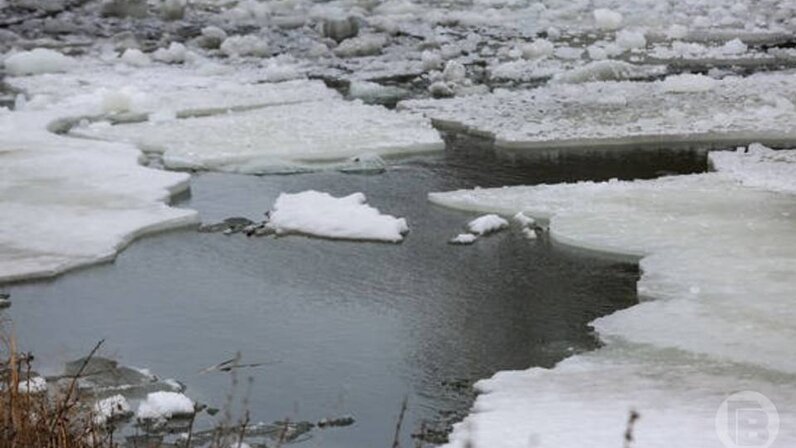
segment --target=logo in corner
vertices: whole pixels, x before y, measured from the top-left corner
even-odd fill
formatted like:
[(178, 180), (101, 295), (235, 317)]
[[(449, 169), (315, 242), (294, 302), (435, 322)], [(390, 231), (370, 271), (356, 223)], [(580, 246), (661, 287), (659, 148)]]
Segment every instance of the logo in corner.
[(773, 402), (763, 394), (753, 391), (742, 391), (731, 395), (721, 403), (716, 414), (715, 423), (715, 429), (720, 440), (726, 448), (768, 448), (775, 442), (780, 426), (780, 418), (777, 410)]

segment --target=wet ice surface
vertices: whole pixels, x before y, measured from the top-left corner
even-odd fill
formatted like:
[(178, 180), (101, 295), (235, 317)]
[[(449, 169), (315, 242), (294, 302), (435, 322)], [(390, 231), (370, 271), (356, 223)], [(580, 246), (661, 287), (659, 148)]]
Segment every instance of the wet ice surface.
[[(429, 195), (433, 202), (467, 210), (512, 214), (518, 212), (550, 221), (550, 237), (566, 245), (603, 252), (641, 257), (642, 276), (637, 287), (643, 303), (596, 320), (593, 325), (608, 348), (570, 359), (549, 373), (534, 369), (526, 372), (500, 374), (478, 386), (486, 393), (477, 400), (474, 413), (455, 431), (455, 446), (464, 446), (471, 437), (488, 446), (516, 446), (520, 440), (537, 439), (540, 446), (576, 446), (580, 439), (557, 417), (550, 418), (551, 426), (520, 425), (531, 415), (572, 415), (573, 421), (589, 421), (588, 434), (599, 445), (607, 445), (613, 436), (605, 428), (617, 425), (632, 405), (645, 417), (637, 429), (637, 438), (648, 446), (669, 446), (674, 436), (688, 446), (721, 446), (714, 428), (715, 411), (728, 394), (749, 388), (773, 397), (783, 423), (775, 446), (790, 446), (796, 439), (793, 429), (796, 367), (788, 353), (794, 333), (791, 301), (796, 258), (793, 229), (796, 213), (791, 176), (793, 151), (773, 151), (756, 145), (751, 150), (715, 155), (717, 172), (644, 181), (565, 184), (462, 191)], [(601, 386), (603, 380), (613, 382), (614, 387)], [(765, 190), (773, 185), (780, 193)]]
[[(539, 365), (548, 367), (569, 354), (596, 347), (584, 323), (634, 302), (635, 268), (630, 265), (559, 252), (540, 241), (529, 241), (515, 228), (479, 240), (475, 246), (449, 246), (451, 233), (462, 230), (475, 215), (431, 206), (424, 199), (428, 190), (534, 182), (568, 176), (568, 166), (549, 164), (538, 172), (488, 158), (479, 161), (494, 174), (471, 171), (454, 153), (448, 158), (422, 158), (375, 176), (328, 173), (258, 177), (208, 173), (194, 176), (192, 197), (179, 205), (198, 209), (205, 223), (236, 215), (257, 219), (283, 191), (294, 192), (315, 188), (340, 196), (356, 191), (366, 192), (370, 204), (411, 219), (412, 232), (401, 245), (350, 243), (293, 236), (274, 239), (179, 231), (142, 239), (122, 253), (115, 263), (79, 271), (46, 283), (19, 285), (9, 289), (16, 301), (8, 316), (16, 322), (19, 339), (52, 367), (81, 355), (100, 337), (107, 337), (105, 354), (118, 356), (125, 365), (145, 366), (160, 375), (185, 381), (191, 399), (216, 405), (223, 403), (228, 384), (227, 374), (197, 372), (242, 350), (245, 362), (269, 362), (262, 368), (240, 372), (256, 377), (250, 404), (254, 420), (314, 420), (350, 413), (357, 419), (354, 427), (319, 431), (303, 447), (383, 446), (390, 443), (401, 399), (408, 393), (410, 408), (403, 443), (410, 446), (409, 435), (422, 419), (438, 420), (440, 411), (466, 411), (470, 396), (456, 386), (460, 379), (475, 380), (500, 370)], [(607, 169), (593, 175), (604, 178), (644, 172)]]

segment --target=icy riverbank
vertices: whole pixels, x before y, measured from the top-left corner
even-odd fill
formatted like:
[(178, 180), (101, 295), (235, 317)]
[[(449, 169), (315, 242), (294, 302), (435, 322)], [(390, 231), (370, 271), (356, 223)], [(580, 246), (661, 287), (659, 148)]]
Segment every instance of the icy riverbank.
[[(453, 433), (451, 446), (465, 446), (470, 439), (478, 446), (503, 447), (530, 446), (553, 447), (580, 446), (585, 439), (594, 447), (619, 445), (629, 409), (634, 408), (643, 416), (636, 429), (639, 446), (668, 447), (675, 441), (682, 446), (721, 447), (713, 422), (720, 403), (731, 394), (748, 388), (765, 394), (776, 404), (782, 424), (775, 446), (791, 446), (796, 440), (793, 422), (796, 417), (796, 364), (787, 353), (794, 338), (792, 296), (793, 279), (796, 275), (796, 205), (792, 180), (794, 150), (777, 152), (756, 146), (750, 152), (716, 153), (714, 163), (719, 172), (646, 181), (566, 184), (435, 193), (429, 196), (432, 202), (466, 210), (512, 214), (519, 212), (549, 221), (551, 238), (566, 245), (598, 251), (641, 257), (642, 276), (637, 291), (647, 301), (592, 322), (607, 348), (568, 359), (552, 370), (533, 369), (523, 372), (503, 372), (477, 385), (483, 393), (477, 400), (472, 413)], [(745, 186), (761, 172), (766, 172), (765, 184)], [(764, 190), (775, 181), (780, 193)]]

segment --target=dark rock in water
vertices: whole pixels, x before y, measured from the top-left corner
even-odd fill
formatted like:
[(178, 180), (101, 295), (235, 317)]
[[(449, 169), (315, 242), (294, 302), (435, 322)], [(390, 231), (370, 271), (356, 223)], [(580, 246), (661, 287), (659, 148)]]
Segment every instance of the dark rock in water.
[(359, 24), (354, 18), (348, 17), (349, 18), (331, 19), (327, 19), (322, 22), (321, 27), (321, 32), (324, 37), (330, 38), (339, 43), (346, 39), (357, 36), (359, 32)]
[(252, 220), (242, 217), (233, 217), (225, 219), (223, 222), (206, 225), (199, 226), (199, 232), (205, 232), (209, 233), (216, 232), (222, 232), (227, 234), (237, 233), (243, 231), (247, 227), (256, 224)]
[(116, 17), (123, 18), (127, 17), (140, 18), (147, 16), (147, 0), (103, 0), (101, 7), (101, 15), (107, 17)]
[(320, 420), (317, 424), (318, 428), (335, 427), (342, 427), (349, 426), (355, 423), (354, 417), (349, 415), (340, 417), (328, 419), (327, 418)]
[(0, 293), (0, 309), (2, 309), (7, 308), (11, 306), (10, 294), (4, 293)]
[[(150, 392), (159, 391), (175, 391), (181, 387), (178, 383), (172, 380), (161, 381), (155, 376), (145, 371), (118, 365), (117, 361), (101, 357), (92, 357), (87, 363), (77, 383), (81, 393), (87, 393), (93, 395), (105, 395), (124, 390), (124, 395), (143, 395)], [(47, 378), (48, 381), (62, 382), (70, 382), (80, 371), (81, 367), (86, 361), (85, 357), (65, 364), (63, 375)]]

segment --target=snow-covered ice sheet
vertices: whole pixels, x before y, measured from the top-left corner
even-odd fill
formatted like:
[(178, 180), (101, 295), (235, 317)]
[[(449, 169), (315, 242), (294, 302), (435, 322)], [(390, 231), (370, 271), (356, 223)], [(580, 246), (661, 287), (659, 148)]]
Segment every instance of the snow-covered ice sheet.
[(441, 150), (445, 147), (440, 136), (422, 116), (391, 111), (379, 106), (365, 105), (358, 101), (334, 99), (260, 108), (244, 112), (157, 122), (152, 121), (112, 126), (91, 125), (75, 129), (73, 133), (84, 136), (134, 143), (144, 150), (162, 152), (166, 167), (181, 169), (200, 169), (250, 173), (260, 173), (312, 168), (313, 164), (340, 162), (361, 154), (400, 155)]
[(732, 393), (748, 388), (766, 394), (778, 407), (782, 423), (775, 447), (790, 447), (796, 442), (796, 363), (792, 355), (792, 342), (796, 336), (796, 311), (792, 305), (796, 273), (796, 201), (792, 167), (795, 150), (777, 152), (755, 145), (748, 151), (714, 153), (711, 157), (718, 172), (634, 182), (614, 181), (469, 190), (430, 194), (431, 202), (462, 209), (511, 215), (518, 213), (548, 221), (551, 239), (570, 246), (639, 258), (643, 274), (637, 287), (642, 303), (592, 322), (607, 348), (568, 359), (552, 370), (533, 369), (523, 372), (504, 372), (478, 385), (486, 393), (477, 399), (473, 413), (454, 430), (452, 446), (464, 446), (471, 436), (478, 446), (503, 447), (537, 446), (544, 447), (579, 446), (584, 439), (597, 448), (619, 445), (629, 409), (634, 407), (643, 417), (635, 431), (639, 446), (721, 446), (713, 422), (720, 403)]
[(335, 197), (327, 193), (310, 190), (298, 193), (283, 193), (277, 199), (270, 213), (270, 219), (267, 226), (280, 234), (296, 233), (334, 239), (380, 241), (396, 243), (402, 241), (409, 228), (405, 219), (383, 214), (377, 209), (369, 205), (364, 194), (356, 193), (343, 197)]
[(681, 144), (771, 141), (779, 143), (796, 141), (792, 126), (796, 116), (796, 77), (791, 74), (759, 74), (744, 78), (729, 77), (722, 80), (715, 80), (702, 75), (676, 75), (657, 82), (594, 82), (572, 85), (554, 85), (520, 92), (500, 90), (490, 94), (442, 100), (413, 100), (400, 103), (399, 108), (423, 113), (441, 125), (449, 128), (494, 135), (499, 147), (541, 149), (654, 145), (660, 147)]

